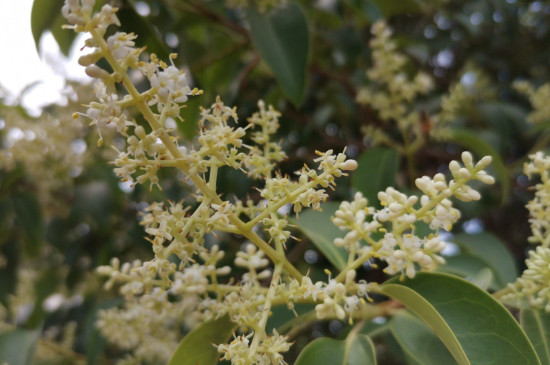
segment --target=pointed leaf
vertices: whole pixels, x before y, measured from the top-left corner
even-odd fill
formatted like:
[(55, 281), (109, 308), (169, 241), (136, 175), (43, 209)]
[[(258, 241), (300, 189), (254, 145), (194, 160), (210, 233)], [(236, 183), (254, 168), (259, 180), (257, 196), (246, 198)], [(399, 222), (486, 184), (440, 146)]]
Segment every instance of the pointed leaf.
[(295, 365), (376, 365), (376, 361), (374, 345), (368, 336), (352, 331), (345, 340), (336, 340), (328, 338), (318, 338), (306, 346), (302, 351), (296, 360)]
[(128, 2), (128, 6), (121, 7), (117, 13), (117, 16), (120, 20), (121, 25), (120, 30), (129, 33), (139, 31), (139, 36), (137, 44), (139, 46), (147, 46), (147, 52), (154, 53), (162, 60), (167, 62), (170, 52), (169, 48), (162, 39), (159, 33), (155, 27), (151, 22), (149, 18), (141, 16), (136, 10), (134, 2)]
[[(64, 0), (34, 0), (31, 13), (31, 28), (36, 48), (38, 49), (40, 39), (43, 33), (51, 28), (59, 18), (63, 18), (61, 14), (61, 9), (64, 3)], [(71, 32), (65, 31), (69, 33)]]
[(337, 269), (341, 270), (346, 266), (348, 254), (344, 248), (335, 246), (333, 242), (335, 238), (343, 237), (343, 232), (331, 222), (331, 218), (339, 207), (339, 203), (335, 202), (329, 202), (323, 206), (323, 211), (314, 211), (310, 209), (305, 211), (300, 214), (298, 219), (288, 219), (294, 224), (303, 232), (324, 255)]
[(227, 342), (235, 326), (230, 320), (227, 315), (216, 320), (205, 322), (197, 327), (185, 336), (176, 349), (167, 365), (206, 365), (210, 364), (214, 365), (218, 363), (219, 355), (215, 345)]
[(263, 59), (270, 68), (282, 89), (296, 107), (300, 105), (304, 97), (306, 86), (306, 70), (309, 53), (309, 33), (307, 20), (303, 11), (297, 4), (290, 2), (285, 7), (276, 9), (267, 14), (260, 13), (252, 7), (247, 8), (247, 18), (250, 25), (252, 41)]
[(34, 330), (15, 329), (0, 334), (0, 364), (21, 365), (32, 365), (33, 361), (36, 344), (40, 336), (41, 331), (40, 329)]
[(63, 25), (67, 23), (66, 19), (62, 16), (58, 16), (52, 24), (50, 30), (60, 48), (61, 52), (68, 57), (71, 46), (76, 38), (77, 34), (76, 32), (67, 30), (62, 28)]
[(396, 150), (393, 149), (380, 147), (367, 150), (361, 154), (357, 160), (358, 164), (358, 168), (353, 173), (351, 179), (353, 188), (362, 193), (368, 199), (369, 205), (376, 206), (378, 201), (377, 195), (379, 191), (384, 191), (387, 187), (395, 185), (398, 171), (399, 156)]
[(550, 313), (540, 309), (535, 309), (527, 308), (521, 310), (520, 319), (521, 326), (529, 338), (538, 355), (542, 365), (550, 365)]
[(394, 15), (402, 14), (407, 13), (420, 13), (421, 9), (417, 1), (413, 0), (370, 0), (379, 10), (382, 13), (383, 17), (388, 18)]
[(483, 290), (487, 290), (493, 280), (493, 272), (488, 268), (483, 268), (470, 279), (469, 281)]
[[(464, 252), (451, 256), (445, 256), (445, 264), (437, 268), (437, 271), (451, 274), (459, 276), (468, 280), (470, 279), (483, 270), (488, 268), (487, 263), (477, 257), (465, 252)], [(489, 288), (497, 290), (501, 288), (502, 286), (498, 284), (494, 274)]]
[(506, 284), (514, 281), (518, 275), (517, 267), (514, 259), (505, 245), (499, 238), (492, 234), (487, 232), (483, 232), (475, 234), (469, 234), (463, 233), (454, 235), (451, 241), (455, 243), (465, 252), (481, 260), (494, 272), (497, 289), (503, 288)]
[(471, 283), (460, 278), (445, 274), (420, 272), (414, 278), (401, 280), (397, 277), (381, 285), (381, 292), (399, 301), (430, 326), (445, 345), (460, 365), (473, 364), (493, 365), (504, 364), (513, 364), (536, 365), (540, 364), (533, 347), (519, 325), (507, 310), (487, 293)]
[(16, 222), (18, 226), (22, 228), (22, 232), (25, 238), (26, 247), (25, 248), (28, 255), (36, 255), (39, 253), (43, 235), (44, 227), (42, 219), (42, 213), (41, 208), (35, 196), (29, 193), (19, 193), (13, 195), (11, 199), (16, 216)]
[(455, 360), (442, 342), (429, 327), (416, 317), (408, 313), (404, 312), (393, 316), (389, 324), (390, 330), (406, 355), (415, 362), (424, 365), (438, 365), (442, 364), (449, 365), (456, 364)]

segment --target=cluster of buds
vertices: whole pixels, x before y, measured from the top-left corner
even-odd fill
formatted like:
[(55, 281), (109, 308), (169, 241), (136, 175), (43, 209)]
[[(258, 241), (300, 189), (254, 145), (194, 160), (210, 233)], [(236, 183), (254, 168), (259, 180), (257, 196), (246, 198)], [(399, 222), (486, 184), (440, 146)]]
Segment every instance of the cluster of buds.
[[(460, 217), (460, 212), (452, 206), (452, 202), (449, 198), (453, 196), (463, 201), (480, 200), (480, 193), (467, 184), (472, 180), (478, 180), (486, 184), (494, 184), (494, 179), (483, 170), (491, 163), (491, 158), (486, 156), (474, 165), (472, 155), (466, 151), (462, 155), (463, 166), (457, 161), (451, 161), (449, 166), (453, 179), (447, 183), (444, 175), (439, 173), (432, 178), (425, 176), (416, 180), (416, 185), (423, 192), (422, 196), (408, 196), (390, 187), (377, 195), (383, 208), (377, 209), (368, 206), (367, 199), (357, 192), (352, 202), (342, 202), (333, 219), (333, 223), (341, 229), (349, 232), (343, 237), (335, 240), (335, 246), (344, 247), (349, 252), (354, 268), (373, 258), (384, 261), (387, 265), (383, 270), (389, 274), (401, 274), (411, 278), (415, 276), (417, 264), (421, 269), (431, 270), (445, 261), (439, 254), (445, 247), (445, 243), (436, 234), (439, 229), (450, 231), (453, 225)], [(425, 237), (418, 237), (414, 234), (416, 221), (422, 221), (428, 224), (436, 233)], [(379, 239), (374, 238), (375, 234), (383, 233), (383, 237)]]
[(528, 97), (533, 109), (527, 117), (527, 121), (533, 124), (541, 123), (550, 120), (550, 106), (548, 102), (550, 98), (550, 83), (546, 83), (540, 86), (536, 90), (528, 81), (516, 81), (513, 86), (518, 91)]
[(412, 79), (408, 77), (404, 69), (408, 59), (397, 51), (397, 44), (391, 38), (392, 32), (384, 21), (378, 21), (372, 27), (373, 38), (370, 43), (372, 54), (373, 65), (367, 72), (367, 76), (371, 82), (372, 86), (360, 88), (357, 95), (357, 101), (362, 104), (368, 104), (378, 111), (382, 121), (395, 121), (406, 126), (419, 125), (420, 121), (418, 113), (411, 112), (408, 105), (417, 97), (428, 92), (432, 87), (433, 81), (428, 74), (421, 72), (417, 73)]
[[(93, 12), (93, 0), (67, 0), (62, 12), (71, 24), (66, 27), (91, 35), (84, 43), (92, 52), (80, 58), (79, 63), (85, 67), (88, 75), (96, 79), (95, 93), (97, 101), (87, 104), (87, 112), (74, 115), (88, 118), (100, 131), (109, 125), (127, 140), (114, 162), (116, 175), (133, 185), (146, 183), (161, 188), (158, 172), (161, 168), (175, 168), (183, 172), (186, 181), (194, 187), (196, 204), (187, 207), (181, 202), (168, 204), (152, 203), (144, 212), (142, 222), (152, 244), (154, 256), (151, 260), (121, 264), (117, 259), (97, 270), (108, 278), (107, 287), (117, 286), (126, 299), (124, 308), (104, 311), (98, 324), (109, 339), (125, 348), (135, 348), (132, 352), (136, 360), (158, 362), (158, 357), (148, 357), (138, 350), (147, 342), (147, 335), (130, 337), (131, 331), (123, 330), (125, 321), (139, 324), (141, 306), (144, 317), (150, 317), (149, 312), (184, 313), (178, 323), (192, 323), (226, 314), (245, 332), (251, 331), (250, 335), (238, 336), (231, 345), (221, 344), (219, 348), (225, 358), (237, 363), (244, 359), (263, 359), (272, 363), (283, 363), (282, 355), (290, 346), (283, 335), (267, 335), (265, 328), (271, 305), (279, 300), (278, 293), (289, 285), (281, 279), (301, 281), (302, 275), (286, 258), (284, 251), (286, 241), (291, 238), (286, 218), (278, 215), (278, 210), (285, 205), (293, 205), (296, 212), (306, 207), (317, 209), (328, 198), (324, 188), (335, 186), (335, 179), (357, 168), (357, 162), (347, 159), (344, 153), (318, 153), (319, 172), (306, 166), (298, 172), (299, 178), (294, 181), (275, 172), (276, 164), (286, 157), (278, 143), (271, 141), (278, 128), (279, 112), (259, 101), (259, 111), (250, 118), (247, 126), (240, 126), (236, 108), (226, 106), (219, 97), (209, 108), (201, 108), (198, 137), (193, 141), (182, 143), (173, 127), (187, 98), (203, 93), (189, 85), (185, 73), (174, 64), (176, 56), (171, 54), (169, 64), (145, 53), (145, 48), (136, 48), (137, 35), (118, 32), (104, 39), (109, 25), (119, 25), (116, 9), (106, 4), (97, 14)], [(251, 178), (260, 180), (263, 186), (258, 187), (263, 201), (223, 201), (218, 193), (217, 178), (219, 169), (224, 166), (245, 172)], [(236, 256), (233, 265), (246, 270), (239, 280), (222, 278), (232, 273), (230, 267), (219, 265), (225, 254), (218, 245), (206, 244), (205, 236), (214, 232), (218, 235), (225, 233), (240, 234), (250, 241)], [(130, 74), (140, 73), (151, 86), (141, 93), (132, 82)], [(234, 348), (240, 348), (254, 334), (245, 356)], [(102, 58), (111, 66), (109, 71), (95, 64)], [(328, 296), (343, 300), (331, 290), (325, 289)], [(146, 123), (133, 120), (135, 114), (141, 114)], [(271, 278), (269, 291), (260, 282)], [(258, 234), (257, 225), (264, 226), (265, 235)], [(156, 331), (170, 330), (159, 323)], [(252, 144), (244, 144), (247, 133)], [(311, 296), (301, 296), (302, 300), (311, 301)], [(120, 84), (127, 94), (119, 94)], [(269, 267), (272, 261), (276, 265), (272, 271)], [(172, 317), (158, 316), (161, 321)], [(250, 221), (241, 220), (244, 214)]]
[(532, 307), (543, 308), (550, 313), (550, 288), (548, 284), (550, 280), (550, 186), (550, 156), (540, 152), (529, 156), (531, 161), (524, 165), (524, 173), (531, 178), (538, 175), (542, 181), (535, 185), (535, 198), (528, 202), (526, 206), (530, 214), (531, 235), (528, 239), (530, 243), (538, 244), (535, 250), (529, 251), (529, 256), (526, 261), (527, 268), (515, 282), (508, 285), (509, 292), (501, 298), (505, 301), (518, 301), (525, 298)]

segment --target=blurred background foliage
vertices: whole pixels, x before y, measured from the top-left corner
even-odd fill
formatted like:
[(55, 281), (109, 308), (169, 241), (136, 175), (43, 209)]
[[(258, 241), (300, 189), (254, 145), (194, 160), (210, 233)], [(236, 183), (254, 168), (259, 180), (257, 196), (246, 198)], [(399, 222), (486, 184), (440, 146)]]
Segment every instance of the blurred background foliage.
[[(360, 161), (360, 169), (350, 178), (339, 180), (333, 200), (349, 199), (353, 190), (362, 190), (372, 203), (376, 192), (390, 185), (412, 192), (411, 180), (440, 171), (466, 147), (479, 155), (490, 153), (496, 160), (492, 172), (498, 176), (498, 185), (484, 190), (482, 201), (461, 206), (464, 224), (456, 228), (456, 234), (484, 234), (508, 248), (518, 266), (524, 261), (529, 230), (525, 204), (531, 197), (527, 178), (520, 172), (528, 154), (548, 147), (550, 119), (534, 125), (525, 122), (531, 109), (530, 101), (514, 89), (513, 82), (524, 79), (537, 88), (550, 80), (550, 4), (541, 1), (463, 0), (294, 0), (283, 9), (231, 8), (220, 0), (115, 0), (123, 30), (139, 34), (138, 43), (165, 60), (172, 51), (180, 56), (174, 61), (187, 69), (190, 80), (205, 93), (190, 100), (181, 115), (186, 121), (177, 125), (188, 140), (195, 135), (199, 106), (209, 106), (219, 94), (226, 105), (236, 105), (242, 121), (252, 114), (261, 98), (282, 112), (280, 135), (289, 158), (281, 165), (281, 172), (290, 174), (315, 157), (314, 150), (347, 149), (347, 154)], [(108, 146), (120, 143), (114, 136), (107, 136), (103, 149), (96, 149), (97, 133), (85, 125), (70, 133), (71, 114), (92, 97), (90, 86), (70, 85), (71, 92), (82, 95), (78, 101), (70, 100), (67, 106), (49, 106), (40, 117), (31, 117), (21, 107), (1, 104), (0, 113), (1, 158), (0, 185), (0, 299), (3, 322), (0, 337), (0, 360), (15, 364), (108, 364), (125, 354), (107, 345), (93, 325), (98, 310), (121, 302), (114, 292), (105, 291), (92, 270), (117, 256), (123, 261), (151, 258), (150, 246), (139, 223), (139, 213), (149, 201), (181, 200), (188, 194), (178, 176), (166, 171), (162, 192), (120, 184), (113, 174)], [(434, 77), (434, 90), (413, 101), (412, 110), (422, 116), (422, 129), (426, 142), (412, 155), (406, 157), (387, 147), (374, 145), (371, 137), (363, 133), (366, 127), (375, 127), (400, 140), (395, 125), (384, 123), (374, 108), (355, 102), (359, 88), (370, 83), (364, 72), (372, 65), (370, 26), (383, 18), (393, 30), (399, 50), (407, 56), (406, 72), (413, 74), (420, 70)], [(440, 108), (442, 98), (454, 84), (471, 85), (481, 82), (484, 88), (458, 111), (452, 125), (460, 132), (445, 140), (430, 138), (431, 118)], [(44, 32), (52, 32), (65, 55), (75, 43), (74, 33), (60, 29), (62, 0), (35, 0), (31, 25), (37, 43)], [(304, 272), (311, 266), (312, 276), (320, 275), (329, 262), (307, 238), (289, 247), (289, 256)], [(251, 182), (230, 170), (221, 174), (219, 184), (225, 194), (243, 197), (251, 191)], [(406, 363), (390, 333), (384, 333), (386, 346), (380, 349), (380, 364)], [(464, 268), (484, 256), (455, 241), (472, 259), (451, 259), (450, 271), (467, 276), (473, 269)], [(36, 146), (41, 138), (49, 139), (56, 128), (61, 131), (53, 146), (44, 146), (33, 154), (12, 150), (20, 142)], [(309, 330), (310, 336), (338, 336), (343, 325), (317, 323)], [(44, 119), (61, 121), (52, 130), (44, 130)], [(370, 280), (380, 280), (380, 272), (363, 268)], [(298, 352), (308, 341), (298, 338), (292, 351)], [(65, 158), (73, 153), (84, 156), (76, 162)], [(496, 288), (510, 280), (503, 272)], [(44, 361), (32, 360), (33, 350)], [(221, 237), (229, 243), (237, 238)]]

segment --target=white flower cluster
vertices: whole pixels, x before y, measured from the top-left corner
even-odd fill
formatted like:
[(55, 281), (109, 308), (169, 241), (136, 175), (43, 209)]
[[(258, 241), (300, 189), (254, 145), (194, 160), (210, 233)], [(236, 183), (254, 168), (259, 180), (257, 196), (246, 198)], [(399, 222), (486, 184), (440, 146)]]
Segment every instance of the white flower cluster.
[(253, 114), (248, 120), (251, 126), (259, 126), (261, 130), (252, 133), (250, 138), (257, 144), (250, 147), (249, 158), (244, 162), (249, 175), (254, 178), (270, 177), (276, 163), (286, 159), (286, 154), (282, 150), (279, 144), (271, 141), (272, 137), (277, 131), (279, 127), (279, 121), (280, 113), (270, 105), (267, 110), (263, 101), (258, 101), (259, 112)]
[(550, 177), (549, 173), (550, 169), (550, 157), (541, 152), (538, 152), (529, 156), (531, 161), (525, 164), (524, 169), (525, 174), (531, 179), (536, 175), (540, 176), (541, 182), (535, 185), (535, 194), (534, 199), (529, 202), (526, 206), (530, 214), (531, 235), (528, 240), (532, 243), (537, 243), (546, 248), (550, 248)]
[(228, 344), (223, 344), (218, 347), (219, 352), (223, 354), (223, 360), (231, 360), (231, 364), (240, 365), (248, 364), (269, 365), (283, 365), (287, 364), (284, 360), (281, 353), (287, 352), (290, 348), (290, 344), (285, 337), (280, 335), (276, 330), (273, 330), (273, 334), (266, 337), (264, 341), (258, 344), (252, 356), (250, 353), (251, 344), (249, 339), (254, 333), (247, 335), (241, 335), (236, 337)]
[[(361, 193), (356, 193), (353, 202), (342, 202), (333, 219), (333, 223), (341, 229), (348, 231), (344, 237), (335, 240), (335, 245), (347, 249), (355, 263), (355, 267), (373, 258), (379, 259), (387, 264), (384, 271), (390, 274), (399, 274), (414, 277), (418, 266), (425, 270), (431, 270), (445, 261), (439, 254), (445, 247), (445, 242), (441, 241), (437, 234), (421, 238), (414, 234), (414, 222), (423, 221), (436, 231), (440, 229), (451, 230), (453, 225), (460, 217), (460, 212), (454, 208), (449, 198), (453, 196), (463, 201), (479, 200), (480, 194), (466, 183), (472, 180), (478, 180), (486, 184), (494, 184), (494, 179), (483, 170), (491, 163), (491, 158), (487, 156), (474, 165), (472, 155), (468, 152), (462, 153), (463, 168), (458, 161), (453, 161), (448, 165), (454, 179), (447, 183), (444, 174), (436, 174), (433, 179), (425, 176), (416, 180), (416, 184), (423, 194), (420, 198), (416, 196), (408, 196), (390, 187), (377, 195), (383, 207), (378, 210), (370, 206)], [(373, 237), (375, 233), (384, 233), (380, 240)]]
[[(487, 76), (481, 71), (473, 67), (466, 67), (462, 77), (458, 81), (451, 85), (447, 94), (441, 97), (441, 108), (438, 114), (432, 115), (429, 121), (429, 130), (430, 136), (438, 140), (448, 140), (450, 136), (450, 124), (458, 118), (465, 111), (474, 106), (474, 102), (478, 100), (483, 99), (490, 95), (489, 81)], [(462, 81), (467, 77), (469, 82)]]
[(543, 308), (546, 312), (550, 312), (550, 287), (548, 283), (550, 282), (550, 248), (541, 246), (537, 246), (536, 250), (530, 250), (529, 256), (525, 262), (527, 268), (517, 280), (513, 283), (508, 285), (509, 293), (502, 297), (502, 301), (517, 301), (525, 298), (530, 306), (537, 308)]
[[(3, 121), (2, 132), (0, 139), (0, 168), (10, 172), (17, 167), (22, 167), (28, 183), (36, 190), (36, 194), (44, 210), (48, 213), (59, 216), (67, 213), (68, 206), (66, 202), (72, 191), (73, 179), (81, 175), (86, 164), (91, 161), (90, 157), (91, 153), (88, 145), (89, 127), (83, 122), (73, 120), (72, 113), (78, 107), (75, 101), (69, 100), (66, 106), (52, 106), (38, 117), (32, 117), (28, 115), (19, 108), (3, 106), (0, 116)], [(84, 101), (88, 100), (89, 88), (84, 86), (68, 85), (69, 89), (80, 97)]]
[(531, 250), (526, 261), (527, 268), (515, 282), (508, 285), (509, 292), (501, 298), (505, 301), (517, 301), (525, 298), (531, 306), (544, 309), (550, 313), (550, 220), (550, 157), (542, 152), (538, 152), (528, 157), (532, 160), (524, 165), (524, 171), (531, 179), (535, 175), (540, 176), (541, 182), (535, 185), (536, 190), (534, 199), (528, 202), (526, 206), (530, 214), (531, 235), (528, 239), (530, 243), (539, 244), (535, 250)]
[[(194, 141), (180, 145), (169, 119), (178, 119), (180, 110), (188, 96), (202, 94), (198, 89), (191, 89), (183, 73), (174, 64), (175, 55), (171, 55), (170, 66), (151, 54), (146, 62), (143, 48), (135, 48), (136, 35), (118, 32), (104, 39), (108, 25), (119, 23), (115, 8), (105, 5), (99, 13), (92, 13), (93, 1), (66, 1), (63, 12), (76, 32), (88, 32), (91, 36), (85, 43), (93, 52), (80, 58), (79, 63), (86, 67), (87, 74), (98, 80), (95, 93), (98, 101), (90, 103), (84, 116), (100, 129), (110, 125), (126, 138), (126, 145), (115, 160), (115, 172), (124, 181), (139, 184), (147, 182), (160, 188), (158, 172), (161, 168), (178, 168), (195, 189), (193, 208), (185, 207), (183, 203), (151, 204), (145, 211), (142, 222), (152, 244), (154, 259), (121, 264), (116, 258), (109, 265), (98, 267), (98, 273), (109, 277), (105, 287), (111, 288), (116, 285), (125, 298), (123, 307), (104, 311), (98, 325), (108, 339), (131, 352), (132, 356), (127, 361), (162, 362), (161, 356), (180, 334), (178, 328), (183, 321), (190, 326), (198, 320), (211, 319), (227, 313), (240, 330), (255, 334), (249, 347), (246, 335), (237, 337), (230, 345), (220, 344), (219, 351), (234, 363), (284, 363), (282, 355), (291, 346), (284, 336), (266, 334), (265, 328), (271, 305), (293, 303), (286, 294), (288, 281), (301, 280), (302, 274), (285, 258), (284, 247), (290, 236), (287, 220), (276, 213), (283, 205), (292, 204), (297, 213), (304, 207), (318, 208), (328, 198), (324, 188), (335, 186), (335, 179), (356, 168), (357, 162), (346, 159), (346, 154), (318, 153), (319, 173), (307, 167), (298, 172), (297, 182), (274, 173), (275, 165), (286, 157), (278, 144), (271, 141), (278, 127), (279, 112), (259, 101), (259, 111), (252, 116), (247, 127), (239, 127), (236, 108), (228, 107), (218, 98), (211, 107), (201, 109), (198, 135)], [(259, 202), (231, 202), (222, 200), (217, 191), (218, 169), (224, 165), (239, 170), (263, 182), (263, 187), (258, 189), (263, 199)], [(230, 267), (219, 265), (225, 254), (217, 245), (205, 245), (205, 235), (215, 232), (217, 236), (226, 233), (239, 234), (249, 241), (244, 250), (236, 254), (234, 266), (246, 269), (238, 280), (222, 278), (231, 273)], [(342, 315), (337, 306), (343, 305), (349, 313), (353, 312), (359, 299), (340, 293), (338, 283), (323, 286), (323, 293), (298, 297), (302, 301), (323, 300), (322, 316)], [(141, 73), (149, 82), (150, 88), (142, 93), (137, 90), (129, 75), (129, 71)], [(276, 249), (271, 247), (254, 229), (260, 223)], [(102, 57), (108, 62), (112, 71), (107, 71), (94, 64)], [(138, 123), (130, 117), (137, 111), (145, 118), (146, 124)], [(243, 143), (247, 130), (251, 130), (249, 146)], [(355, 283), (348, 282), (345, 289), (357, 291)], [(126, 89), (127, 95), (119, 95), (120, 84)], [(271, 277), (269, 290), (261, 285)], [(164, 340), (165, 344), (154, 350), (149, 349)], [(136, 327), (155, 327), (139, 332)], [(273, 270), (268, 267), (272, 261), (276, 264)], [(332, 300), (334, 304), (332, 312), (328, 304)], [(155, 317), (150, 323), (144, 323), (149, 317)], [(241, 219), (243, 215), (251, 219), (246, 222)]]
[(148, 294), (137, 297), (133, 300), (126, 300), (122, 308), (112, 308), (100, 311), (96, 325), (105, 335), (107, 339), (121, 349), (127, 350), (133, 355), (117, 363), (121, 364), (130, 363), (136, 364), (141, 363), (167, 363), (172, 353), (180, 340), (180, 327), (196, 325), (200, 318), (193, 318), (190, 314), (194, 312), (197, 305), (197, 298), (193, 296), (185, 297), (176, 302), (168, 301), (168, 293), (157, 289)]
[(394, 121), (408, 127), (420, 125), (419, 113), (409, 110), (409, 104), (419, 95), (427, 93), (432, 87), (432, 79), (427, 73), (419, 72), (410, 80), (404, 69), (407, 59), (404, 55), (398, 52), (396, 43), (391, 38), (392, 32), (384, 21), (378, 21), (372, 27), (371, 31), (374, 36), (370, 43), (372, 54), (373, 65), (367, 72), (367, 76), (371, 82), (371, 86), (361, 88), (358, 92), (357, 101), (362, 104), (368, 104), (378, 111), (382, 121)]
[(516, 90), (528, 97), (533, 109), (533, 111), (527, 116), (527, 121), (533, 124), (544, 122), (550, 120), (550, 105), (547, 100), (550, 100), (550, 83), (546, 83), (535, 89), (531, 84), (526, 81), (516, 81), (513, 86)]

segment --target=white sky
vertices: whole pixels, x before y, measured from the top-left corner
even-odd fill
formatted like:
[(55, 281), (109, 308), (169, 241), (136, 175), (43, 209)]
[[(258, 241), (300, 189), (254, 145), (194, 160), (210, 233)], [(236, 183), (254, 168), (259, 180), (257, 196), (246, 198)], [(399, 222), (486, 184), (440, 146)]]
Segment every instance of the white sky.
[(37, 113), (40, 106), (60, 100), (65, 77), (75, 78), (84, 80), (89, 79), (84, 73), (83, 69), (77, 62), (81, 39), (73, 49), (69, 60), (64, 58), (51, 34), (44, 36), (41, 42), (41, 56), (37, 52), (33, 40), (30, 21), (31, 12), (33, 0), (0, 0), (0, 43), (2, 51), (0, 58), (0, 83), (14, 97), (18, 95), (24, 87), (39, 80), (40, 84), (32, 88), (23, 99), (23, 105)]

